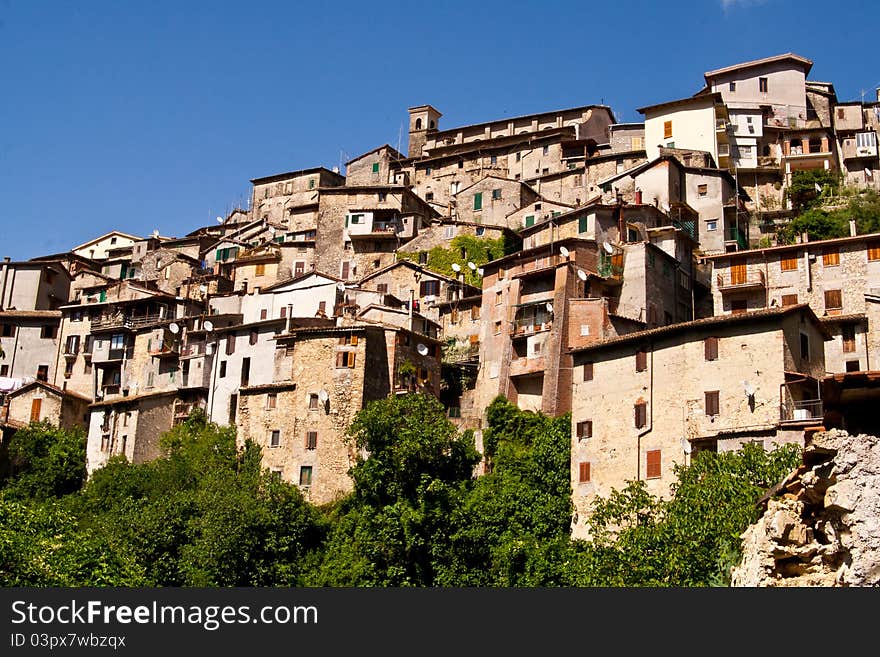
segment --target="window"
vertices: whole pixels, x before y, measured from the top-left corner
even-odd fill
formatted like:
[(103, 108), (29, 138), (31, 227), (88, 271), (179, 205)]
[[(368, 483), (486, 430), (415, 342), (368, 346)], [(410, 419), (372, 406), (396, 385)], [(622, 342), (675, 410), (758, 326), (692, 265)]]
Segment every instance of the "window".
[(221, 361), (220, 364), (218, 376), (223, 379), (226, 375), (227, 363), (227, 361)]
[(856, 372), (860, 371), (860, 365), (859, 360), (848, 360), (845, 364), (845, 372)]
[(875, 261), (880, 260), (880, 243), (873, 243), (868, 245), (868, 261)]
[(588, 228), (588, 216), (581, 216), (578, 220), (578, 229), (579, 233), (583, 233), (587, 232)]
[(591, 361), (583, 364), (583, 381), (589, 381), (593, 380), (594, 372), (594, 365)]
[(854, 352), (856, 348), (855, 339), (855, 326), (852, 324), (845, 324), (841, 326), (842, 348), (843, 352), (847, 353)]
[(338, 342), (339, 346), (356, 346), (358, 343), (358, 335), (353, 333), (348, 333), (339, 337)]
[(245, 386), (249, 385), (249, 381), (250, 363), (251, 359), (248, 357), (242, 359), (240, 383), (241, 386)]
[(704, 350), (705, 360), (709, 361), (718, 360), (718, 349), (719, 341), (718, 337), (712, 336), (704, 338)]
[(41, 338), (46, 339), (53, 339), (57, 337), (58, 326), (54, 325), (43, 325), (41, 328)]
[(780, 260), (780, 267), (781, 271), (792, 271), (798, 269), (798, 260), (797, 255), (790, 255), (788, 256), (782, 256)]
[(388, 292), (388, 287), (387, 283), (380, 283), (378, 284), (377, 285), (377, 291), (384, 294)]
[(501, 328), (502, 322), (499, 320), (494, 323), (494, 334), (496, 335), (500, 335), (501, 333)]
[(840, 263), (840, 253), (838, 248), (827, 248), (823, 250), (823, 266), (827, 267), (830, 266), (838, 266)]
[(36, 379), (41, 381), (48, 382), (48, 371), (49, 365), (39, 365), (37, 369)]
[(503, 292), (499, 290), (500, 291), (496, 291), (495, 296), (495, 305), (497, 306), (502, 304), (503, 294)]
[(41, 407), (42, 399), (38, 398), (32, 400), (30, 419), (31, 422), (39, 422), (40, 418)]
[(266, 400), (266, 409), (275, 409), (277, 405), (277, 393), (268, 393)]
[(759, 91), (763, 93), (767, 93), (768, 91), (768, 79), (764, 77), (760, 77), (759, 80)]
[(474, 211), (481, 210), (482, 206), (482, 192), (478, 192), (474, 194), (473, 207)]
[(386, 201), (387, 197), (387, 193), (385, 192), (380, 192), (378, 195), (378, 201), (381, 203)]
[(647, 369), (647, 353), (643, 350), (636, 351), (635, 358), (636, 363), (635, 367), (637, 372), (646, 371)]
[(646, 478), (661, 478), (661, 450), (649, 450), (646, 454)]
[(589, 483), (591, 474), (590, 469), (590, 462), (579, 462), (579, 483)]
[(287, 310), (287, 308), (286, 307), (282, 307), (280, 310), (279, 315), (280, 318), (286, 318)]
[(312, 178), (310, 179), (309, 180), (309, 186), (308, 184), (309, 189), (313, 189), (315, 186), (315, 180), (316, 179)]
[(535, 221), (535, 216), (533, 215), (529, 215), (525, 217), (525, 227), (530, 227), (534, 225)]
[(837, 289), (835, 290), (826, 290), (824, 293), (825, 307), (826, 311), (838, 311), (842, 309), (842, 295), (841, 290)]
[(719, 397), (719, 391), (708, 391), (704, 393), (704, 411), (707, 416), (715, 416), (719, 415), (720, 402)]
[(252, 345), (256, 345), (258, 341), (259, 333), (257, 330), (251, 330), (249, 334), (249, 344)]
[(735, 92), (736, 88), (736, 84), (734, 81), (730, 81), (732, 82), (729, 82), (729, 91), (731, 92)]
[(745, 299), (736, 299), (731, 301), (731, 314), (737, 314), (746, 313), (748, 309), (747, 300)]
[(305, 449), (310, 450), (316, 450), (318, 435), (316, 431), (308, 431), (306, 434), (305, 445)]
[(810, 356), (810, 350), (809, 339), (808, 335), (804, 333), (800, 333), (800, 354), (801, 360), (809, 360)]
[(785, 294), (781, 296), (781, 304), (784, 308), (786, 306), (797, 305), (798, 303), (798, 294)]
[(264, 276), (265, 274), (265, 265), (264, 263), (260, 263), (255, 266), (255, 276)]
[(497, 163), (497, 156), (494, 155), (490, 157), (490, 164), (492, 165), (496, 165)]
[(310, 411), (315, 410), (319, 410), (319, 398), (318, 394), (314, 393), (310, 393), (308, 400), (308, 407)]
[(423, 297), (432, 295), (435, 296), (439, 295), (439, 280), (429, 280), (425, 281), (420, 281), (420, 289), (419, 296)]
[(485, 227), (477, 227), (475, 232), (477, 237), (484, 235), (485, 231)]
[(272, 430), (270, 434), (269, 446), (272, 448), (280, 447), (280, 430)]
[(235, 350), (235, 334), (228, 334), (226, 341), (226, 354), (229, 355), (233, 354)]
[(464, 164), (463, 160), (459, 160), (457, 165), (459, 169), (460, 169), (464, 168)]
[(592, 438), (592, 420), (583, 420), (585, 421), (578, 422), (576, 427), (577, 431), (577, 437), (580, 439)]
[(372, 173), (377, 174), (379, 173), (379, 169), (380, 167), (379, 162), (374, 162), (372, 165)]
[(65, 345), (65, 354), (69, 354), (73, 355), (77, 354), (79, 350), (80, 335), (72, 335), (68, 336)]
[(336, 358), (336, 368), (345, 368), (350, 369), (355, 367), (356, 355), (354, 352), (343, 351), (345, 352), (338, 352)]
[(699, 184), (697, 189), (699, 198), (700, 197), (706, 197), (708, 193), (708, 185), (706, 184)]
[(634, 423), (636, 428), (642, 428), (646, 426), (647, 422), (647, 404), (643, 401), (639, 401), (634, 406)]
[(664, 139), (672, 138), (672, 121), (665, 121), (663, 125), (664, 131)]
[(64, 378), (69, 378), (73, 375), (74, 360), (69, 360), (65, 364)]
[(319, 315), (324, 316), (326, 315), (326, 301), (321, 301), (319, 302), (318, 313)]
[(709, 231), (716, 231), (718, 223), (717, 220), (713, 219), (714, 220), (708, 220), (706, 224), (706, 230)]
[(350, 267), (350, 261), (343, 261), (341, 264), (341, 278), (346, 281), (349, 277)]
[(305, 487), (309, 487), (312, 482), (312, 466), (301, 466), (300, 471), (299, 481), (299, 485)]
[(521, 153), (519, 152), (517, 152), (515, 156), (515, 160), (516, 162), (520, 162), (521, 160)]

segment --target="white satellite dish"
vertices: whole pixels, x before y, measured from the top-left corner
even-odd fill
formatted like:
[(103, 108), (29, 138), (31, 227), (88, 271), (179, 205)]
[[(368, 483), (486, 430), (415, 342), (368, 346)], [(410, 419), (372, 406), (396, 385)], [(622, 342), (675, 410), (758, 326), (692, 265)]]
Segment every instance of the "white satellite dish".
[(461, 266), (456, 263), (452, 263), (451, 268), (457, 273), (461, 271)]
[(207, 293), (208, 289), (207, 285), (201, 284), (199, 287), (199, 291), (202, 295), (203, 294)]
[(417, 346), (417, 350), (419, 354), (423, 356), (427, 355), (429, 351), (427, 346), (421, 343), (420, 342)]
[(569, 254), (569, 250), (565, 247), (561, 246), (559, 250), (561, 255), (565, 258), (568, 258)]
[(605, 251), (609, 254), (613, 254), (613, 248), (611, 244), (606, 241), (604, 242), (603, 243), (603, 247)]
[(546, 304), (546, 308), (548, 312), (552, 313), (553, 311), (553, 305), (551, 302), (547, 302)]
[(223, 223), (224, 219), (222, 218), (224, 217), (218, 216), (217, 215), (216, 220), (219, 223)]
[(179, 333), (180, 329), (179, 325), (177, 323), (173, 322), (169, 325), (169, 329), (172, 334), (176, 334)]
[(271, 235), (274, 235), (276, 231), (276, 229), (275, 228), (270, 226), (270, 227), (267, 228), (267, 232)]
[(329, 398), (329, 394), (326, 390), (322, 389), (318, 392), (318, 396), (319, 400), (323, 403), (327, 402)]
[(748, 397), (752, 397), (755, 393), (753, 386), (747, 381), (743, 381), (744, 394)]
[(483, 268), (479, 268), (478, 267), (477, 272), (480, 276), (483, 276), (484, 274), (484, 270)]
[(469, 261), (467, 264), (468, 267), (473, 271), (475, 271), (477, 268), (475, 264), (475, 263)]
[(336, 286), (337, 290), (341, 292), (344, 292), (346, 288), (345, 284), (343, 282), (339, 282)]
[(682, 449), (685, 454), (691, 454), (692, 450), (692, 446), (690, 442), (687, 438), (681, 438), (681, 445)]
[(579, 269), (577, 272), (578, 278), (583, 281), (587, 281), (587, 275), (584, 271)]
[(158, 238), (159, 234), (159, 233), (158, 229), (154, 229), (152, 232), (152, 237), (154, 238)]
[(206, 320), (203, 325), (205, 332), (209, 332), (213, 331), (214, 327), (212, 322), (210, 320)]

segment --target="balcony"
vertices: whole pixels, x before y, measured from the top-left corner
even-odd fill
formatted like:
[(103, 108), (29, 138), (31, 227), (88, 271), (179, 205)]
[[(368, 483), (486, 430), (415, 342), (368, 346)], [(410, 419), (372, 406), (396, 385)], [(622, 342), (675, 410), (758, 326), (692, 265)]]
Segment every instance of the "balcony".
[(746, 250), (748, 247), (748, 241), (747, 239), (746, 232), (735, 226), (725, 228), (725, 244), (734, 244), (737, 246), (737, 250)]
[(877, 142), (875, 133), (871, 132), (869, 133), (858, 133), (855, 139), (845, 141), (843, 147), (843, 160), (862, 159), (870, 159), (877, 158), (878, 154)]
[(182, 359), (198, 357), (206, 354), (206, 341), (197, 341), (188, 343), (180, 349), (179, 356)]
[(169, 319), (161, 314), (156, 313), (147, 315), (133, 316), (120, 314), (108, 315), (104, 315), (91, 322), (91, 327), (92, 331), (100, 330), (117, 329), (122, 328), (131, 330), (157, 323)]
[(616, 253), (610, 256), (604, 252), (600, 252), (597, 268), (597, 274), (603, 278), (621, 280), (624, 270), (622, 253)]
[(550, 330), (552, 327), (553, 316), (551, 302), (550, 298), (538, 301), (530, 302), (518, 305), (515, 315), (510, 327), (510, 334), (515, 337), (529, 335), (542, 331)]
[(717, 288), (721, 293), (752, 290), (763, 290), (766, 286), (765, 276), (762, 270), (748, 272), (745, 268), (734, 268), (727, 272), (722, 272), (717, 274), (716, 281)]
[(783, 403), (780, 409), (780, 422), (798, 422), (821, 421), (823, 416), (823, 403), (821, 399), (806, 399), (804, 400), (790, 400)]
[(148, 352), (150, 356), (160, 358), (179, 357), (179, 348), (173, 344), (163, 344), (162, 346), (151, 348)]

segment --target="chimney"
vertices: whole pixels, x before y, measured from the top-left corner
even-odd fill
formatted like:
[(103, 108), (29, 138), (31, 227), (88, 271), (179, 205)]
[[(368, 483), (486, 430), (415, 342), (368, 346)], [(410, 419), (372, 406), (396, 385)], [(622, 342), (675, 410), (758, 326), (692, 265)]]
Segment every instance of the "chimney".
[(808, 232), (803, 232), (801, 235), (801, 242), (803, 243), (807, 243), (809, 239), (809, 237)]
[(850, 236), (856, 237), (857, 233), (856, 222), (853, 218), (849, 220), (849, 224)]

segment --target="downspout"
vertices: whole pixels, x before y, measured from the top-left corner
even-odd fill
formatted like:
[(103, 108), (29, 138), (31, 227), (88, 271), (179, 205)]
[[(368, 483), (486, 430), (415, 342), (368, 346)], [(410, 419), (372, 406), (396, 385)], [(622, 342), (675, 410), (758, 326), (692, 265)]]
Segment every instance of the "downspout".
[(637, 466), (636, 481), (640, 481), (640, 465), (641, 443), (641, 439), (646, 435), (652, 431), (653, 425), (653, 359), (654, 347), (652, 342), (650, 348), (649, 381), (648, 419), (647, 427), (637, 435)]
[(16, 325), (16, 329), (15, 340), (13, 344), (12, 355), (12, 359), (10, 365), (10, 369), (9, 376), (12, 377), (14, 376), (14, 367), (17, 348), (19, 337), (22, 327), (21, 325)]
[(6, 307), (6, 289), (8, 274), (9, 263), (11, 259), (9, 256), (3, 257), (2, 268), (2, 283), (0, 283), (0, 310), (4, 310)]

